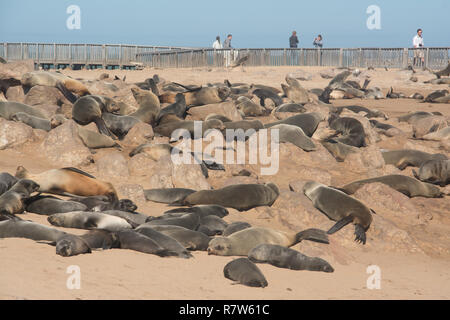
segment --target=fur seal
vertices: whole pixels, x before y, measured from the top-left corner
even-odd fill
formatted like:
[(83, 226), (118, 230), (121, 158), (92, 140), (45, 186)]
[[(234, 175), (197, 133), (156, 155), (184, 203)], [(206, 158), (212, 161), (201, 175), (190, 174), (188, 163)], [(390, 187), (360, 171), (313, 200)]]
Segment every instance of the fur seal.
[(68, 228), (89, 229), (95, 229), (93, 228), (104, 229), (110, 231), (119, 231), (125, 229), (131, 229), (132, 227), (126, 220), (121, 218), (97, 212), (89, 212), (77, 211), (75, 212), (59, 213), (51, 215), (47, 219), (49, 223), (56, 226)]
[(36, 117), (28, 114), (24, 112), (19, 112), (11, 116), (11, 120), (18, 122), (21, 122), (35, 129), (39, 129), (49, 132), (52, 128), (52, 126), (50, 120)]
[(208, 215), (210, 216), (201, 217), (200, 220), (200, 224), (197, 229), (197, 231), (202, 232), (209, 236), (220, 235), (221, 235), (228, 225), (223, 219), (218, 217), (214, 215)]
[(205, 119), (205, 121), (213, 120), (213, 119), (222, 121), (222, 123), (231, 122), (232, 120), (223, 115), (217, 114), (209, 114)]
[(173, 225), (151, 225), (144, 224), (135, 229), (138, 231), (143, 228), (150, 227), (162, 233), (175, 239), (187, 249), (193, 251), (206, 251), (209, 243), (211, 239), (210, 237), (201, 232), (191, 230), (181, 227)]
[(155, 124), (159, 114), (160, 110), (160, 102), (157, 96), (153, 93), (149, 91), (138, 89), (140, 88), (131, 88), (133, 95), (139, 106), (137, 111), (128, 115), (135, 118), (136, 118), (143, 122), (153, 125)]
[(234, 233), (227, 237), (216, 237), (211, 240), (208, 247), (208, 254), (227, 256), (235, 255), (238, 256), (247, 256), (252, 249), (261, 244), (274, 244), (289, 247), (294, 245), (304, 240), (308, 240), (327, 244), (329, 243), (327, 234), (323, 231), (318, 229), (309, 229), (296, 233), (288, 233), (267, 228), (255, 227), (250, 227)]
[(98, 230), (91, 230), (83, 235), (79, 236), (91, 249), (100, 249), (104, 250), (114, 248), (120, 248), (120, 243), (116, 233), (105, 230)]
[(286, 86), (285, 84), (281, 84), (282, 89), (285, 95), (288, 99), (294, 103), (298, 103), (305, 104), (309, 101), (309, 98), (308, 91), (301, 86), (299, 81), (291, 76), (288, 75), (284, 78), (288, 85)]
[(39, 224), (31, 221), (20, 220), (18, 221), (0, 221), (0, 238), (25, 238), (37, 241), (47, 241), (56, 243), (59, 239), (68, 233), (61, 231), (54, 228)]
[(284, 104), (283, 104), (274, 109), (273, 113), (280, 112), (303, 113), (307, 111), (307, 109), (302, 105), (304, 104), (292, 103), (286, 103)]
[(0, 173), (0, 196), (11, 188), (18, 180), (17, 178), (6, 172), (2, 172), (4, 173)]
[[(154, 128), (154, 132), (162, 136), (171, 137), (173, 132), (178, 129), (184, 129), (190, 132), (192, 138), (197, 138), (194, 136), (195, 120), (181, 120), (179, 121), (175, 121), (163, 124), (161, 124)], [(222, 130), (225, 128), (223, 123), (219, 120), (215, 119), (210, 119), (202, 122), (202, 137), (207, 130), (211, 129), (215, 129)]]
[(102, 113), (102, 118), (109, 130), (121, 140), (127, 135), (127, 133), (138, 123), (142, 121), (134, 117), (127, 115), (118, 115), (106, 112)]
[(101, 213), (114, 216), (119, 217), (126, 220), (128, 223), (134, 227), (144, 224), (149, 216), (148, 215), (135, 212), (130, 212), (118, 210), (107, 210), (103, 211), (100, 211)]
[(443, 115), (439, 112), (431, 112), (433, 113), (421, 111), (418, 111), (416, 112), (409, 113), (403, 116), (401, 116), (397, 118), (399, 122), (406, 122), (410, 124), (411, 124), (421, 118), (423, 118), (435, 115)]
[(0, 117), (1, 117), (7, 120), (13, 120), (12, 116), (20, 112), (42, 119), (47, 119), (45, 115), (37, 108), (29, 106), (28, 105), (16, 102), (12, 102), (6, 101), (7, 102), (0, 101)]
[(236, 107), (239, 110), (246, 116), (262, 116), (266, 111), (266, 109), (260, 106), (248, 98), (244, 96), (240, 96), (237, 100)]
[(360, 188), (364, 185), (377, 182), (382, 183), (404, 194), (409, 197), (416, 197), (418, 196), (430, 198), (438, 198), (443, 196), (439, 188), (435, 186), (428, 183), (421, 182), (416, 179), (407, 176), (401, 175), (394, 175), (389, 175), (373, 178), (355, 181), (337, 189), (342, 191), (349, 195), (353, 194)]
[[(439, 103), (450, 103), (450, 94), (449, 94), (445, 95), (445, 96), (434, 99), (434, 101), (432, 102)], [(450, 83), (450, 78), (448, 78), (449, 80), (448, 82)], [(441, 80), (443, 80), (442, 78)]]
[(431, 160), (448, 160), (447, 156), (443, 154), (431, 154), (416, 150), (404, 149), (402, 150), (396, 150), (390, 151), (382, 150), (382, 155), (386, 164), (390, 164), (396, 166), (398, 169), (403, 170), (408, 166), (420, 167), (424, 162)]
[(202, 87), (198, 90), (189, 91), (184, 94), (186, 101), (186, 106), (198, 106), (202, 105), (213, 104), (222, 102), (230, 95), (231, 91), (228, 87), (223, 87), (219, 88), (215, 87)]
[(450, 126), (449, 126), (438, 131), (426, 134), (420, 139), (427, 140), (438, 141), (442, 141), (448, 139), (450, 139)]
[(53, 169), (37, 174), (30, 174), (24, 167), (20, 166), (17, 169), (15, 176), (18, 178), (29, 178), (39, 184), (39, 192), (51, 193), (60, 195), (83, 196), (87, 196), (106, 195), (112, 202), (117, 201), (117, 194), (111, 183), (98, 180), (94, 177), (76, 168), (71, 168)]
[(252, 287), (259, 287), (264, 288), (269, 284), (258, 267), (252, 262), (247, 258), (239, 258), (230, 262), (225, 266), (223, 271), (225, 278), (232, 280), (244, 285)]
[(144, 194), (147, 201), (157, 202), (169, 204), (173, 203), (178, 202), (184, 199), (189, 195), (196, 192), (195, 190), (182, 188), (170, 188), (166, 189), (150, 189), (144, 190)]
[(65, 201), (52, 196), (43, 196), (39, 195), (25, 200), (26, 207), (26, 211), (29, 212), (44, 215), (51, 215), (56, 213), (60, 213), (78, 211), (86, 211), (87, 207), (83, 204), (78, 202), (72, 201)]
[(187, 213), (177, 217), (172, 217), (163, 215), (158, 217), (148, 217), (146, 221), (146, 225), (173, 225), (183, 227), (187, 229), (193, 230), (197, 230), (200, 224), (201, 219), (198, 213), (192, 212), (191, 213)]
[(279, 129), (279, 142), (287, 142), (291, 143), (305, 151), (313, 151), (317, 149), (317, 148), (312, 139), (307, 136), (300, 127), (292, 125), (284, 124), (281, 124), (271, 127), (271, 129)]
[(285, 124), (292, 125), (300, 127), (303, 131), (308, 137), (312, 137), (317, 128), (318, 124), (323, 120), (323, 116), (316, 112), (306, 113), (300, 114), (278, 121), (267, 124), (263, 127), (268, 128), (281, 124)]
[(283, 101), (281, 97), (276, 93), (271, 90), (270, 90), (263, 88), (258, 88), (254, 90), (253, 89), (252, 94), (256, 96), (260, 99), (260, 105), (265, 108), (265, 99), (269, 99), (273, 101), (273, 102), (276, 108), (277, 107), (283, 104)]
[(338, 222), (326, 233), (333, 234), (351, 222), (355, 225), (355, 241), (365, 244), (366, 242), (366, 232), (370, 226), (372, 218), (370, 209), (361, 202), (360, 201), (349, 196), (343, 192), (326, 186), (317, 182), (312, 181), (306, 183), (303, 190), (305, 195), (311, 200), (314, 206), (324, 213), (331, 219)]
[(78, 99), (73, 106), (72, 111), (72, 117), (78, 124), (83, 125), (87, 125), (92, 122), (95, 123), (100, 133), (114, 138), (114, 136), (108, 128), (102, 118), (102, 114), (105, 112), (112, 112), (119, 111), (120, 107), (116, 103), (114, 100), (108, 97), (96, 95), (88, 95), (90, 96), (85, 96)]
[(218, 217), (222, 218), (228, 215), (229, 211), (224, 207), (219, 205), (200, 205), (191, 207), (183, 208), (177, 208), (164, 212), (164, 215), (170, 215), (175, 214), (186, 213), (195, 212), (199, 214), (201, 218), (211, 215), (214, 215)]
[(187, 107), (186, 106), (186, 101), (185, 97), (182, 93), (178, 93), (175, 97), (176, 102), (166, 107), (161, 109), (158, 116), (158, 121), (165, 115), (169, 114), (173, 114), (177, 116), (178, 118), (183, 119), (185, 118), (186, 114)]
[(81, 238), (75, 235), (70, 234), (66, 234), (57, 240), (56, 245), (56, 253), (61, 256), (68, 257), (77, 255), (82, 254), (91, 253), (91, 249), (87, 243)]
[(399, 129), (389, 124), (382, 123), (376, 120), (369, 120), (370, 123), (373, 128), (379, 133), (381, 133), (389, 137), (393, 137), (394, 136), (402, 133), (403, 132)]
[(105, 148), (118, 147), (119, 145), (109, 136), (96, 132), (86, 129), (80, 126), (78, 126), (78, 134), (81, 139), (86, 146), (87, 147), (93, 149)]
[(413, 172), (414, 176), (421, 181), (441, 185), (439, 186), (444, 187), (450, 183), (450, 160), (431, 160), (422, 164), (419, 169), (418, 174), (414, 169)]
[[(348, 117), (338, 117), (336, 114), (332, 113), (329, 118), (328, 121), (330, 128), (335, 130), (336, 134), (328, 138), (328, 140), (332, 138), (337, 141), (357, 148), (366, 146), (365, 139), (366, 135), (363, 127), (360, 121), (356, 119)], [(342, 135), (341, 137), (335, 138), (338, 134)]]
[(19, 214), (24, 212), (25, 208), (24, 200), (30, 197), (33, 192), (37, 192), (39, 188), (39, 185), (33, 181), (25, 179), (22, 179), (17, 182), (7, 191), (0, 196), (0, 215), (12, 217), (12, 215)]
[(239, 121), (235, 121), (223, 123), (224, 128), (222, 131), (225, 135), (227, 129), (234, 130), (242, 130), (245, 132), (248, 130), (252, 130), (257, 131), (264, 128), (264, 126), (260, 120), (243, 120)]
[(228, 225), (222, 233), (222, 236), (227, 237), (232, 234), (239, 231), (246, 229), (251, 227), (250, 223), (238, 221), (236, 222), (234, 222)]
[(338, 162), (342, 162), (346, 159), (349, 154), (358, 152), (358, 148), (342, 143), (333, 139), (329, 139), (321, 142), (322, 144)]
[(369, 109), (365, 107), (356, 105), (350, 105), (352, 106), (348, 106), (336, 107), (334, 109), (334, 113), (340, 115), (344, 109), (349, 110), (355, 113), (359, 113), (362, 112), (366, 113), (365, 117), (370, 118), (376, 118), (381, 117), (385, 119), (385, 120), (389, 120), (385, 113), (375, 109)]
[(130, 157), (134, 157), (136, 155), (140, 153), (144, 153), (149, 156), (152, 160), (157, 161), (162, 158), (166, 156), (170, 156), (172, 150), (172, 146), (168, 144), (162, 144), (146, 143), (140, 145), (131, 151), (129, 154)]
[(248, 258), (255, 263), (267, 263), (280, 268), (284, 268), (294, 270), (299, 270), (320, 271), (329, 273), (334, 272), (333, 267), (326, 261), (320, 258), (314, 257), (309, 257), (295, 250), (278, 245), (266, 244), (262, 244), (249, 251)]
[[(71, 78), (63, 74), (58, 72), (37, 71), (33, 71), (23, 74), (21, 81), (22, 85), (29, 88), (39, 85), (46, 86), (55, 87), (61, 90), (61, 85), (69, 91), (75, 93), (78, 97), (91, 94), (85, 85), (79, 81)], [(65, 95), (67, 94), (63, 92)]]
[(136, 233), (137, 232), (146, 236), (151, 239), (157, 243), (163, 248), (177, 253), (179, 257), (184, 258), (193, 258), (192, 254), (188, 252), (186, 248), (175, 239), (160, 232), (148, 226), (141, 226), (136, 229)]
[(230, 207), (240, 211), (245, 211), (258, 206), (271, 206), (279, 196), (279, 189), (274, 183), (269, 183), (264, 185), (260, 184), (244, 184), (227, 186), (221, 189), (213, 190), (201, 190), (191, 194), (181, 201), (183, 205), (215, 204), (226, 207)]
[(146, 236), (133, 230), (126, 230), (124, 231), (120, 231), (116, 233), (119, 240), (121, 250), (122, 249), (127, 249), (140, 252), (149, 254), (153, 254), (161, 257), (174, 256), (178, 256), (178, 253), (164, 248), (158, 244), (158, 243)]
[(436, 102), (436, 98), (437, 99), (444, 97), (449, 94), (449, 91), (444, 89), (445, 90), (437, 90), (431, 93), (426, 97), (425, 96), (424, 102), (428, 102), (431, 103)]
[(72, 210), (75, 211), (101, 211), (99, 212), (110, 210), (118, 210), (126, 212), (134, 212), (137, 208), (135, 203), (129, 199), (121, 199), (115, 202), (111, 202), (107, 196), (90, 196), (88, 197), (73, 197), (69, 200), (81, 203), (87, 207), (87, 210)]

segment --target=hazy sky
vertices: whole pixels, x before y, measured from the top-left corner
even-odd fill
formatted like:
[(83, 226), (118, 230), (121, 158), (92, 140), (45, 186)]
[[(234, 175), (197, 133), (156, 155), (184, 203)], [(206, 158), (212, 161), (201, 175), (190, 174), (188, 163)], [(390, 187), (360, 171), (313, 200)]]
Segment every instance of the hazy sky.
[[(314, 37), (319, 33), (324, 36), (324, 47), (410, 47), (417, 28), (422, 27), (425, 46), (450, 46), (450, 0), (369, 0), (318, 0), (312, 1), (290, 0), (228, 0), (224, 1), (208, 0), (159, 0), (69, 0), (0, 0), (0, 42), (98, 43), (210, 47), (216, 36), (220, 34), (222, 42), (228, 32), (233, 34), (232, 46), (236, 48), (275, 47), (287, 47), (292, 30), (297, 30), (301, 47), (311, 48)], [(70, 30), (65, 26), (69, 15), (65, 11), (69, 5), (78, 5), (81, 10), (81, 30)], [(381, 30), (369, 30), (365, 24), (369, 16), (365, 10), (371, 5), (378, 5), (381, 10)]]

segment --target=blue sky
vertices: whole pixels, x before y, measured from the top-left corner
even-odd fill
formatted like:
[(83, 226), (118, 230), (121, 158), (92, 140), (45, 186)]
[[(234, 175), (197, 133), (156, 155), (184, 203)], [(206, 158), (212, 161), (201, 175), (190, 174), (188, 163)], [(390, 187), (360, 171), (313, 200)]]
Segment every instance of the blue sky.
[[(325, 47), (409, 47), (417, 28), (422, 27), (425, 46), (450, 46), (450, 0), (347, 0), (343, 1), (329, 0), (304, 1), (298, 0), (227, 0), (223, 1), (209, 0), (174, 0), (170, 1), (138, 0), (1, 0), (0, 21), (0, 42), (99, 43), (154, 45), (177, 45), (210, 47), (218, 34), (223, 41), (227, 33), (233, 33), (232, 45), (237, 48), (278, 47), (287, 47), (290, 34), (294, 29), (298, 33), (301, 47), (311, 48), (314, 37), (319, 33), (323, 34)], [(66, 12), (68, 5), (78, 5), (81, 10), (81, 30), (69, 30), (66, 26), (66, 21), (69, 16)], [(381, 10), (381, 30), (370, 30), (365, 26), (369, 15), (365, 12), (369, 5), (378, 5)]]

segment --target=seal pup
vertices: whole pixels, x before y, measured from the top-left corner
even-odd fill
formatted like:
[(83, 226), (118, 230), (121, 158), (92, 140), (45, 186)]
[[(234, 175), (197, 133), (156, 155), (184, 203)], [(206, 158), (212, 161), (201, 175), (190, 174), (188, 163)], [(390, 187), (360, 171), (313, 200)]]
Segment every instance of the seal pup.
[(280, 268), (284, 268), (294, 270), (303, 270), (327, 272), (328, 273), (334, 272), (334, 268), (326, 261), (317, 257), (309, 257), (295, 250), (278, 245), (266, 244), (262, 244), (249, 251), (248, 258), (255, 263), (267, 263)]
[(177, 253), (179, 257), (188, 259), (193, 257), (191, 253), (182, 245), (175, 239), (160, 232), (148, 226), (141, 226), (136, 229), (136, 233), (137, 232), (146, 236), (151, 239), (157, 243), (163, 248)]
[(38, 191), (39, 185), (33, 181), (26, 179), (22, 179), (17, 182), (7, 191), (0, 196), (0, 215), (6, 216), (12, 218), (12, 216), (18, 214), (23, 213), (25, 209), (25, 205), (24, 201), (29, 198), (31, 194)]
[(183, 188), (169, 188), (165, 189), (148, 189), (144, 190), (144, 194), (147, 201), (151, 201), (156, 202), (169, 204), (178, 202), (184, 199), (189, 195), (196, 192), (195, 190)]
[(156, 121), (160, 112), (160, 102), (157, 96), (153, 93), (149, 91), (138, 89), (140, 88), (131, 88), (132, 93), (139, 106), (138, 110), (128, 115), (135, 118), (136, 118), (143, 122), (150, 124), (153, 126), (156, 124)]
[(91, 249), (87, 243), (83, 239), (78, 236), (70, 234), (66, 234), (60, 238), (56, 241), (56, 253), (64, 257), (68, 257), (83, 254), (91, 253)]
[(303, 131), (308, 137), (312, 137), (318, 126), (320, 122), (324, 120), (323, 116), (316, 112), (306, 113), (300, 114), (278, 121), (267, 124), (265, 124), (264, 128), (269, 128), (281, 124), (285, 124), (292, 125), (300, 127)]
[[(359, 120), (353, 118), (347, 117), (340, 117), (333, 113), (332, 113), (328, 119), (329, 127), (337, 132), (326, 140), (328, 140), (332, 138), (337, 141), (358, 148), (367, 146), (365, 142), (366, 135), (363, 126)], [(336, 138), (333, 138), (340, 134), (343, 136)]]
[(422, 182), (408, 176), (392, 174), (384, 176), (367, 179), (360, 180), (352, 182), (340, 188), (335, 188), (350, 195), (355, 193), (361, 187), (366, 184), (375, 183), (381, 183), (386, 185), (404, 194), (409, 197), (418, 197), (418, 196), (430, 198), (438, 198), (443, 196), (439, 188), (431, 184)]
[(338, 221), (327, 233), (332, 234), (336, 232), (348, 224), (352, 222), (355, 226), (355, 241), (365, 244), (366, 242), (366, 232), (369, 228), (372, 220), (371, 210), (360, 201), (349, 196), (343, 192), (326, 186), (317, 182), (312, 181), (305, 183), (303, 191), (305, 195), (312, 201), (313, 205), (328, 216), (331, 220)]
[(31, 174), (23, 166), (19, 166), (16, 171), (15, 177), (22, 178), (31, 179), (40, 185), (39, 192), (57, 194), (67, 196), (88, 196), (105, 195), (112, 201), (118, 201), (117, 193), (111, 183), (99, 180), (85, 172), (75, 168), (71, 168), (53, 169), (36, 174)]
[(178, 253), (161, 247), (158, 243), (146, 236), (133, 230), (126, 230), (124, 231), (120, 231), (116, 233), (119, 240), (120, 245), (120, 249), (127, 249), (144, 253), (156, 255), (162, 257), (174, 256), (178, 256)]
[(113, 248), (120, 248), (120, 243), (116, 233), (105, 230), (97, 229), (99, 230), (91, 230), (84, 234), (79, 237), (92, 249), (100, 249), (105, 250)]
[(225, 278), (232, 280), (244, 285), (252, 287), (259, 287), (263, 288), (267, 286), (268, 283), (261, 271), (256, 265), (247, 258), (238, 258), (226, 264), (223, 271)]
[(61, 227), (69, 228), (86, 229), (95, 229), (95, 228), (108, 230), (109, 231), (119, 231), (125, 229), (132, 229), (132, 227), (126, 220), (122, 218), (101, 213), (97, 212), (89, 212), (77, 211), (75, 212), (59, 213), (51, 215), (47, 218), (48, 222), (53, 225)]
[(312, 139), (307, 136), (300, 127), (292, 125), (284, 124), (280, 124), (269, 128), (272, 129), (279, 129), (279, 142), (284, 143), (289, 142), (305, 151), (313, 151), (317, 149), (315, 144)]
[(44, 215), (49, 215), (57, 213), (71, 212), (76, 211), (86, 211), (87, 207), (83, 204), (78, 202), (72, 201), (68, 201), (62, 200), (52, 196), (45, 196), (39, 195), (25, 200), (25, 210), (28, 212)]
[(441, 185), (439, 186), (444, 187), (450, 183), (450, 160), (431, 160), (422, 164), (419, 169), (418, 173), (414, 170), (412, 170), (415, 177), (421, 181)]
[(75, 211), (101, 211), (99, 212), (110, 210), (119, 210), (127, 212), (134, 212), (137, 208), (135, 203), (129, 199), (121, 199), (115, 202), (111, 202), (107, 196), (91, 196), (87, 197), (73, 197), (69, 200), (81, 203), (87, 207), (87, 210), (72, 210)]
[(213, 190), (201, 190), (191, 194), (181, 201), (181, 205), (217, 204), (226, 207), (230, 207), (240, 211), (246, 211), (259, 206), (271, 206), (279, 196), (279, 189), (274, 183), (269, 183), (264, 185), (260, 184), (244, 184), (227, 186), (221, 189)]
[(237, 222), (233, 222), (227, 226), (223, 232), (222, 231), (222, 236), (227, 237), (232, 234), (239, 231), (252, 227), (251, 226), (249, 223), (240, 221), (235, 221)]
[(2, 172), (4, 173), (0, 173), (0, 196), (11, 188), (18, 180), (17, 178), (6, 172)]
[(272, 229), (259, 227), (250, 227), (234, 233), (227, 237), (216, 237), (211, 240), (208, 246), (208, 254), (227, 256), (247, 256), (252, 249), (261, 244), (274, 244), (286, 247), (290, 247), (304, 240), (307, 240), (327, 244), (329, 243), (327, 234), (323, 231), (318, 229), (309, 229), (295, 233), (289, 233)]
[(417, 150), (405, 149), (400, 150), (392, 150), (394, 151), (381, 150), (383, 158), (384, 158), (385, 164), (390, 164), (396, 166), (398, 169), (403, 170), (409, 166), (419, 167), (427, 161), (432, 160), (448, 160), (447, 156), (443, 154), (431, 154)]
[(115, 137), (106, 125), (105, 121), (103, 120), (102, 115), (105, 112), (114, 112), (119, 111), (120, 107), (116, 103), (114, 100), (108, 97), (96, 95), (88, 95), (90, 96), (85, 96), (78, 99), (73, 106), (72, 111), (72, 119), (76, 121), (79, 125), (87, 125), (92, 122), (95, 123), (100, 133), (101, 133), (112, 138), (116, 138)]
[(18, 122), (21, 122), (35, 129), (38, 129), (43, 130), (48, 132), (52, 129), (52, 125), (50, 120), (36, 117), (28, 114), (24, 112), (19, 112), (11, 116), (11, 120)]
[(208, 247), (211, 237), (208, 236), (201, 232), (195, 231), (178, 226), (172, 225), (149, 225), (145, 224), (136, 228), (136, 231), (149, 227), (175, 239), (187, 249), (193, 251), (206, 251)]

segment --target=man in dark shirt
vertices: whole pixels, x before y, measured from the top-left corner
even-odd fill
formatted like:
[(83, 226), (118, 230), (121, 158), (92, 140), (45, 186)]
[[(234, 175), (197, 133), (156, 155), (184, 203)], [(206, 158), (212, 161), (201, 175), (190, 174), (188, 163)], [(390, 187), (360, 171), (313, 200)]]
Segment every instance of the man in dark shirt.
[(293, 31), (292, 34), (293, 35), (289, 38), (290, 48), (297, 48), (298, 46), (299, 41), (297, 35), (296, 36), (296, 31)]

